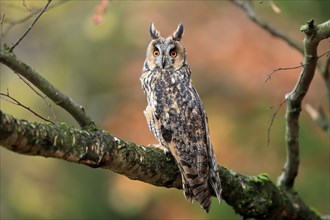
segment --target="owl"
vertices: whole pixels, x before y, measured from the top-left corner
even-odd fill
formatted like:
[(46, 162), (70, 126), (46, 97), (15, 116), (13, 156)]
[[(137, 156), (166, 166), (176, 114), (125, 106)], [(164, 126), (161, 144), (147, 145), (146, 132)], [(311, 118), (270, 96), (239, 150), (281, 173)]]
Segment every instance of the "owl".
[(206, 212), (209, 212), (211, 201), (211, 194), (212, 188), (220, 203), (221, 197), (221, 185), (216, 158), (210, 140), (207, 117), (200, 98), (195, 88), (193, 87), (191, 77), (191, 71), (187, 63), (185, 47), (181, 41), (184, 29), (183, 25), (179, 24), (176, 30), (173, 34), (166, 38), (161, 37), (159, 32), (155, 27), (151, 22), (150, 29), (151, 41), (147, 47), (146, 56), (140, 80), (144, 93), (147, 97), (147, 106), (144, 112), (150, 130), (152, 131), (165, 153), (170, 152), (174, 157), (181, 174), (184, 193), (184, 196), (190, 201), (196, 200)]

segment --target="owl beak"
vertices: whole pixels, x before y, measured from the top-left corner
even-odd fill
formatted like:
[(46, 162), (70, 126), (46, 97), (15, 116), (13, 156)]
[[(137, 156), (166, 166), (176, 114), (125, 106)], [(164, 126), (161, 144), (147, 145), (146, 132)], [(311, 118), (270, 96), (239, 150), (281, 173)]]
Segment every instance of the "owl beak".
[(169, 61), (166, 55), (165, 55), (160, 58), (162, 59), (158, 61), (160, 61), (160, 66), (162, 69), (166, 69), (164, 68), (168, 67), (169, 63)]
[(167, 61), (166, 56), (163, 56), (161, 62), (161, 66), (163, 70), (166, 65), (166, 59)]

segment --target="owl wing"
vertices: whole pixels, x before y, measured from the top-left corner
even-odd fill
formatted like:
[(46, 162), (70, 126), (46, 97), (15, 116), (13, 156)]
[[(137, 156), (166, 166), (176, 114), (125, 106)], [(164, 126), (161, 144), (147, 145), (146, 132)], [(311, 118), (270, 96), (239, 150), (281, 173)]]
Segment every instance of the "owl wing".
[(191, 86), (190, 86), (179, 93), (176, 98), (172, 100), (169, 111), (172, 114), (163, 114), (161, 130), (162, 136), (169, 148), (177, 163), (182, 175), (184, 194), (188, 200), (196, 199), (207, 212), (209, 210), (211, 202), (211, 195), (209, 189), (209, 185), (208, 181), (209, 177), (210, 161), (209, 153), (210, 143), (208, 137), (208, 132), (206, 116), (199, 97), (195, 89)]
[[(214, 151), (210, 138), (210, 135), (208, 123), (208, 118), (205, 111), (203, 107), (201, 109), (203, 110), (204, 114), (204, 122), (206, 130), (206, 139), (207, 147), (209, 158), (209, 167), (210, 165), (209, 174), (209, 182), (213, 189), (220, 204), (221, 200), (221, 193), (222, 189), (221, 186), (221, 182), (218, 165)], [(198, 94), (196, 90), (194, 89), (197, 96), (198, 96)]]

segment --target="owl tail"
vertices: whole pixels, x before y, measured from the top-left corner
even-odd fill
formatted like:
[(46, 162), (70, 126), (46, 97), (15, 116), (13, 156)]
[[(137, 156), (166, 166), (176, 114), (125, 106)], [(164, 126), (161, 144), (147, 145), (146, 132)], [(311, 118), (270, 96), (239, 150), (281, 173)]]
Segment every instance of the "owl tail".
[(183, 175), (182, 177), (183, 185), (184, 195), (188, 201), (192, 202), (195, 200), (200, 203), (200, 206), (208, 213), (210, 209), (211, 205), (211, 195), (208, 183), (207, 182), (203, 182), (199, 184), (193, 185), (194, 186), (189, 185), (187, 181)]
[(210, 169), (209, 178), (209, 182), (214, 191), (219, 202), (220, 204), (221, 200), (221, 191), (222, 191), (221, 187), (221, 183), (219, 173), (218, 167), (215, 168), (217, 169)]
[(222, 192), (219, 170), (215, 155), (212, 146), (210, 152), (209, 150), (211, 160), (210, 161), (209, 181), (209, 183), (213, 189), (220, 204), (221, 200), (221, 190)]

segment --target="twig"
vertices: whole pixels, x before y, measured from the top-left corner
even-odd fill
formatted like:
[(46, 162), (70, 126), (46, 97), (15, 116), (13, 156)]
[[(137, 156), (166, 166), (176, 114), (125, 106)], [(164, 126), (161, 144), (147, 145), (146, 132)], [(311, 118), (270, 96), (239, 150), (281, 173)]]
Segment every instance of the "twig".
[[(272, 77), (274, 73), (279, 71), (290, 70), (299, 68), (304, 67), (304, 64), (302, 62), (300, 65), (292, 67), (282, 67), (272, 70), (272, 72), (268, 74), (267, 75), (267, 79), (266, 77), (265, 83), (266, 83), (271, 80)], [(330, 63), (330, 58), (329, 60), (330, 50), (326, 52), (317, 57), (316, 59), (318, 59), (326, 55), (327, 55), (328, 59), (327, 58), (327, 63), (325, 67), (324, 74), (322, 71), (322, 74), (326, 81), (329, 80), (329, 72), (327, 68), (327, 65), (329, 69)], [(329, 86), (328, 83), (327, 86)]]
[[(273, 114), (268, 127), (267, 130), (267, 146), (271, 145), (270, 144), (270, 134), (273, 123), (277, 114), (283, 105), (286, 101), (286, 99), (283, 101), (279, 104), (278, 104), (276, 109)], [(276, 106), (270, 106), (272, 107), (268, 108), (269, 110), (275, 107)]]
[(304, 66), (301, 64), (298, 66), (291, 67), (287, 67), (281, 68), (283, 67), (275, 69), (271, 72), (272, 73), (267, 74), (267, 79), (266, 77), (265, 83), (266, 83), (271, 80), (272, 76), (275, 72), (287, 70), (290, 70), (300, 68)]
[(44, 13), (51, 2), (53, 0), (48, 0), (48, 1), (44, 7), (40, 12), (32, 23), (27, 29), (23, 35), (17, 40), (9, 50), (11, 53), (15, 47), (19, 44), (30, 31), (34, 25), (41, 16)]
[(32, 11), (31, 7), (30, 9), (26, 2), (26, 0), (23, 0), (22, 4), (24, 8), (30, 12), (32, 12)]
[[(42, 8), (38, 8), (38, 9), (29, 10), (30, 13), (24, 17), (20, 19), (16, 20), (10, 19), (8, 18), (4, 19), (4, 23), (8, 24), (8, 25), (4, 31), (2, 33), (2, 37), (4, 37), (15, 25), (20, 24), (28, 20), (37, 14), (42, 10)], [(62, 1), (56, 2), (53, 4), (49, 6), (48, 5), (47, 11), (64, 3), (68, 2), (70, 1), (64, 0)], [(23, 8), (18, 8), (21, 9)]]
[(252, 7), (250, 1), (234, 0), (232, 0), (233, 3), (238, 6), (246, 12), (253, 22), (254, 22), (261, 27), (268, 31), (272, 35), (280, 38), (286, 42), (291, 46), (298, 50), (299, 52), (303, 53), (304, 51), (302, 46), (298, 43), (282, 32), (276, 29), (267, 23), (258, 16)]
[(39, 96), (42, 98), (45, 103), (52, 113), (54, 118), (55, 122), (57, 122), (57, 119), (55, 113), (52, 108), (51, 104), (49, 102), (48, 104), (47, 98), (48, 97), (43, 95), (35, 89), (27, 80), (20, 75), (16, 73), (19, 78), (28, 86)]
[(17, 105), (24, 108), (43, 120), (50, 123), (54, 125), (55, 123), (48, 119), (42, 116), (36, 112), (34, 111), (30, 108), (26, 106), (13, 97), (9, 95), (8, 88), (7, 90), (7, 94), (0, 92), (0, 98), (4, 100), (9, 102), (10, 103)]

